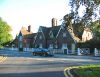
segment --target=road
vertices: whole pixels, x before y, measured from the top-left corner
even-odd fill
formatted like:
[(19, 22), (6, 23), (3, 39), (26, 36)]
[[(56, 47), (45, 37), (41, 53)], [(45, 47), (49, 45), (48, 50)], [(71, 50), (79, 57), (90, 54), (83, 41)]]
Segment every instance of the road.
[(16, 51), (4, 50), (0, 50), (1, 59), (0, 60), (1, 60), (0, 63), (0, 77), (65, 77), (64, 73), (64, 69), (67, 67), (72, 66), (82, 65), (93, 64), (100, 64), (100, 59), (99, 59), (100, 57), (96, 58), (96, 57), (78, 56), (62, 55), (56, 55), (53, 57), (46, 57), (34, 56), (29, 52), (20, 52)]

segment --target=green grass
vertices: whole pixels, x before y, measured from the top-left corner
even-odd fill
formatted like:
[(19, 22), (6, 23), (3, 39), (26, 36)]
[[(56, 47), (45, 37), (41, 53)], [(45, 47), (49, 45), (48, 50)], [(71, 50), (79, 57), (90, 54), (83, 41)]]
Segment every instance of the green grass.
[(80, 77), (100, 77), (100, 65), (89, 65), (85, 66), (79, 66), (79, 67), (74, 69), (74, 72)]

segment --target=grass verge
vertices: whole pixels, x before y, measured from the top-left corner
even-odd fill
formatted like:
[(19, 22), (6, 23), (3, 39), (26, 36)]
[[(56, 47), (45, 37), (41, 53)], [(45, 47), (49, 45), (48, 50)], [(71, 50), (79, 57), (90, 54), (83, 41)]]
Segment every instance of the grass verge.
[(85, 66), (79, 66), (76, 68), (71, 69), (71, 73), (72, 73), (74, 77), (100, 77), (100, 65), (87, 65)]

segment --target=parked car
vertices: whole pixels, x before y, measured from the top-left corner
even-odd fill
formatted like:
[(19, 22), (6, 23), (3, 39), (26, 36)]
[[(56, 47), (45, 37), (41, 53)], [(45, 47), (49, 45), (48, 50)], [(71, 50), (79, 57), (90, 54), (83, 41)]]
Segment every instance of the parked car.
[(34, 56), (38, 56), (36, 55), (43, 56), (52, 56), (54, 55), (50, 53), (49, 49), (41, 48), (35, 48), (32, 52)]

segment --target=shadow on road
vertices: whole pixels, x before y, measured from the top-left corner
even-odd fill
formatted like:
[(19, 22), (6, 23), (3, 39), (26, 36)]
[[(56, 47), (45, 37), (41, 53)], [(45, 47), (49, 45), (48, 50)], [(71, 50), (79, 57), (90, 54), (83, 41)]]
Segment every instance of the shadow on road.
[(39, 72), (25, 73), (12, 73), (0, 74), (0, 77), (65, 77), (63, 72), (61, 71), (50, 71), (48, 72)]

